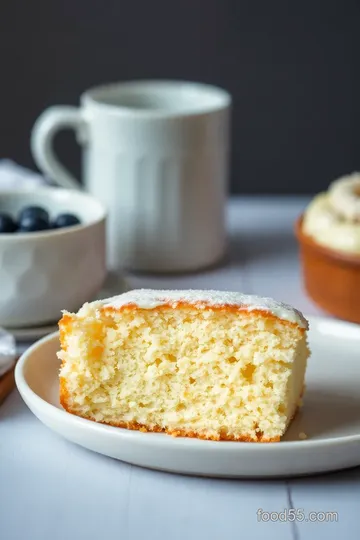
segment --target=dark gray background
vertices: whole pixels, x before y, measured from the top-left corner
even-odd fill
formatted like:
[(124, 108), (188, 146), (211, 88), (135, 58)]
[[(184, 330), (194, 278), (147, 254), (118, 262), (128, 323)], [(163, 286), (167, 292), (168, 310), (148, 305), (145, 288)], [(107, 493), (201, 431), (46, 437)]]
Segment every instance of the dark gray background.
[[(337, 176), (360, 169), (360, 0), (293, 2), (289, 1), (195, 0), (57, 0), (0, 0), (0, 157), (9, 157), (24, 165), (34, 167), (29, 150), (29, 133), (36, 118), (45, 107), (54, 104), (77, 104), (79, 94), (89, 86), (109, 81), (144, 78), (174, 78), (212, 83), (226, 88), (234, 97), (231, 189), (235, 193), (313, 193), (325, 188)], [(79, 151), (71, 134), (61, 134), (56, 145), (67, 163), (75, 172), (79, 170)]]

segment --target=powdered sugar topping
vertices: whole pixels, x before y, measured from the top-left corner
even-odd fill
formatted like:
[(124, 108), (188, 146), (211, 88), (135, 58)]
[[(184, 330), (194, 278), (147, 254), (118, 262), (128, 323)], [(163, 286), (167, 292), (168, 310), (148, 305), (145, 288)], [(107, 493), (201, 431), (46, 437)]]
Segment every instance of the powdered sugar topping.
[(168, 290), (136, 289), (101, 301), (101, 306), (108, 307), (119, 308), (130, 304), (134, 304), (143, 309), (152, 309), (165, 304), (175, 305), (179, 302), (186, 302), (200, 306), (236, 306), (248, 310), (258, 310), (270, 313), (280, 319), (295, 323), (304, 328), (308, 328), (308, 323), (303, 314), (291, 306), (273, 299), (254, 295), (248, 295), (237, 292), (209, 290)]

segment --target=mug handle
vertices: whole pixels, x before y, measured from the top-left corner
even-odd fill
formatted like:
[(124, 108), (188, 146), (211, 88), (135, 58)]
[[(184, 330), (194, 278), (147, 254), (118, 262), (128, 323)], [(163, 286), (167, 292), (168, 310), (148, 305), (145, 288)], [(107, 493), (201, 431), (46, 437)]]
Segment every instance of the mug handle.
[(32, 130), (30, 141), (32, 154), (36, 164), (41, 171), (52, 180), (61, 187), (80, 190), (81, 186), (77, 179), (62, 165), (56, 156), (53, 147), (53, 140), (57, 132), (65, 128), (72, 128), (78, 133), (81, 139), (82, 132), (85, 126), (85, 122), (82, 114), (79, 108), (68, 106), (54, 106), (45, 110), (36, 121)]

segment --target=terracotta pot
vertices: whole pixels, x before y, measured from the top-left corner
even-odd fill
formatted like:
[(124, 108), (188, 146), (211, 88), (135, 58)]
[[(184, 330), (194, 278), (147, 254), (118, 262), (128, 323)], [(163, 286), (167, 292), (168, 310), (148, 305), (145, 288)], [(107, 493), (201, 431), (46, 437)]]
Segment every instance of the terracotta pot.
[(317, 243), (310, 237), (302, 232), (302, 215), (295, 224), (295, 232), (299, 243), (303, 277), (305, 289), (310, 298), (322, 309), (332, 315), (351, 322), (360, 323), (360, 256), (343, 253), (325, 247)]

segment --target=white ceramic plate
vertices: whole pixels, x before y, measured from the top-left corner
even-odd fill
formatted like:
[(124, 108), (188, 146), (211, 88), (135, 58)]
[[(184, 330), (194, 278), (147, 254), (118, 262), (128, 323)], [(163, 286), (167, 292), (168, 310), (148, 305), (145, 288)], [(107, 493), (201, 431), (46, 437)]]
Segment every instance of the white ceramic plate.
[[(43, 423), (69, 440), (93, 451), (140, 466), (185, 474), (227, 477), (272, 477), (306, 475), (347, 468), (360, 465), (360, 326), (318, 317), (308, 317), (310, 324), (309, 340), (312, 351), (306, 378), (307, 388), (304, 398), (304, 408), (296, 418), (283, 441), (269, 444), (205, 441), (187, 438), (176, 438), (163, 434), (137, 432), (98, 424), (74, 416), (61, 409), (58, 399), (58, 375), (59, 363), (55, 354), (59, 346), (57, 333), (46, 337), (31, 347), (19, 360), (15, 373), (17, 386), (24, 400), (32, 411)], [(299, 432), (305, 432), (309, 437), (305, 440), (299, 440)]]

